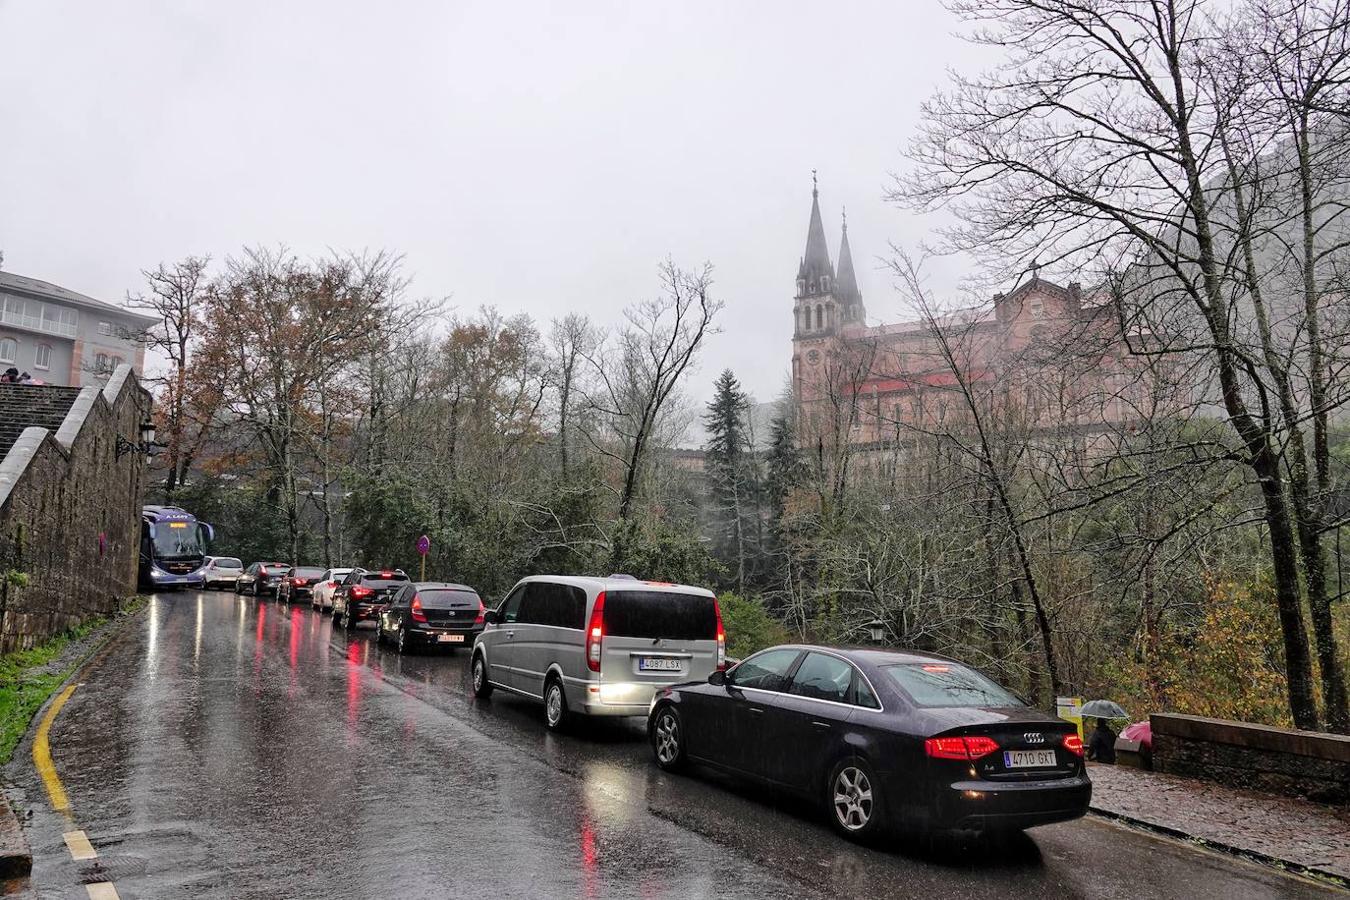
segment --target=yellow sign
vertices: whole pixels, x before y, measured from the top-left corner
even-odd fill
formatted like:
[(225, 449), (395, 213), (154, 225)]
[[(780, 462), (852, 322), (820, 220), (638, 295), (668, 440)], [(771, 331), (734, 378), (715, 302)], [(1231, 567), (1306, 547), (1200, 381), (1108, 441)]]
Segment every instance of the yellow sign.
[(187, 523), (183, 522), (168, 522), (170, 528), (187, 528)]
[(1084, 738), (1083, 718), (1081, 712), (1083, 701), (1081, 697), (1056, 697), (1056, 713), (1059, 718), (1072, 722), (1076, 725), (1080, 739)]

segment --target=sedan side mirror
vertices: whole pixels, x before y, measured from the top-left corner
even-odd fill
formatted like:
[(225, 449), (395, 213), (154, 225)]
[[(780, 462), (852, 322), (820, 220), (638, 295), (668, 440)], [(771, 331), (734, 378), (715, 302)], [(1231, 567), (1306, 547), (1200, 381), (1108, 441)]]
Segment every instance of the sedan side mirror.
[(726, 674), (723, 670), (716, 670), (710, 674), (707, 680), (710, 685), (719, 686), (727, 685)]
[(497, 624), (499, 621), (499, 617), (497, 611), (493, 610), (486, 610), (484, 613), (484, 624)]

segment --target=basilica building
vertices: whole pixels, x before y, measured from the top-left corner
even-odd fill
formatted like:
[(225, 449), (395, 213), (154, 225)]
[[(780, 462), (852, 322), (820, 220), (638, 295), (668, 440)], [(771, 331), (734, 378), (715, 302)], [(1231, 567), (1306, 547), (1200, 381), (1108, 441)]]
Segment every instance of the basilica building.
[(804, 447), (844, 443), (856, 448), (883, 447), (916, 434), (948, 432), (965, 428), (974, 413), (983, 412), (992, 424), (1042, 435), (1066, 435), (1088, 444), (1104, 435), (1125, 433), (1156, 404), (1155, 384), (1121, 335), (1112, 305), (1073, 282), (1063, 286), (1042, 278), (1035, 267), (1008, 291), (974, 307), (948, 308), (890, 324), (870, 323), (856, 273), (846, 220), (841, 229), (837, 268), (832, 260), (821, 213), (819, 191), (814, 186), (805, 249), (799, 263), (795, 288), (792, 372), (799, 440)]

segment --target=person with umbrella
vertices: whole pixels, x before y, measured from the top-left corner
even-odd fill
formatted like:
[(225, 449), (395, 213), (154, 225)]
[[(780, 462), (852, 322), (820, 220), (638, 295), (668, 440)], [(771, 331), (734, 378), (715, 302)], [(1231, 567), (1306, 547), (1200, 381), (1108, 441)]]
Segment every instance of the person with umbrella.
[(1087, 745), (1087, 759), (1101, 763), (1113, 765), (1117, 762), (1115, 746), (1117, 735), (1111, 727), (1108, 720), (1128, 718), (1128, 713), (1119, 705), (1109, 700), (1093, 700), (1082, 706), (1081, 715), (1085, 718), (1097, 718), (1097, 723)]

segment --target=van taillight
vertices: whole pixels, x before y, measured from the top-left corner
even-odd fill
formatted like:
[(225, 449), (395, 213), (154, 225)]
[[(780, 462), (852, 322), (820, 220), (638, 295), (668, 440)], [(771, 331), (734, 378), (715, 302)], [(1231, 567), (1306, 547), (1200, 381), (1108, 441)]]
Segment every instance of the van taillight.
[(725, 633), (719, 604), (714, 597), (714, 606), (716, 617), (716, 639), (717, 643), (716, 660), (716, 666), (718, 671), (725, 671), (726, 667)]
[(605, 592), (600, 592), (595, 601), (586, 636), (586, 659), (588, 667), (591, 671), (599, 672), (601, 667), (601, 651), (604, 632), (603, 619), (603, 610), (605, 598)]

